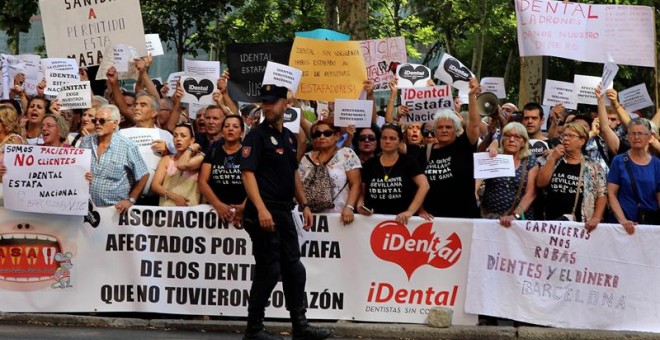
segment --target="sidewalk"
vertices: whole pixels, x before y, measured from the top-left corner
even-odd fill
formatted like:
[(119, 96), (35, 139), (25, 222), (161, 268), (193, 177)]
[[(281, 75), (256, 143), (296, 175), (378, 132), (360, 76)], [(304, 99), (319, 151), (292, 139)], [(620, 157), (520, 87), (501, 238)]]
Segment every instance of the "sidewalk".
[[(660, 333), (648, 333), (624, 331), (604, 331), (560, 329), (537, 327), (485, 326), (454, 326), (442, 329), (434, 328), (424, 325), (402, 324), (361, 323), (355, 322), (340, 321), (336, 322), (313, 322), (335, 330), (335, 336), (353, 338), (392, 339), (477, 339), (482, 340), (515, 339), (545, 340), (566, 339), (578, 340), (583, 339), (587, 340), (632, 339), (660, 339)], [(105, 327), (168, 330), (172, 329), (183, 330), (194, 330), (210, 332), (241, 333), (245, 327), (245, 321), (222, 320), (218, 321), (185, 320), (165, 319), (147, 319), (56, 314), (10, 313), (0, 313), (0, 323), (22, 323), (52, 326)], [(267, 322), (266, 325), (269, 330), (276, 332), (290, 332), (290, 324), (283, 322)]]

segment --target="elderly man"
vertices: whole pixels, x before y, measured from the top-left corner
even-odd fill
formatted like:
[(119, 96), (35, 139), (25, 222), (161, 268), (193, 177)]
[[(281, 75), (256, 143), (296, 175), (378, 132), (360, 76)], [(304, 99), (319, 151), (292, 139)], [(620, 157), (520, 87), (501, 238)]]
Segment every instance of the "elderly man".
[(96, 116), (92, 121), (95, 126), (95, 134), (84, 137), (81, 143), (81, 148), (92, 149), (92, 178), (90, 191), (93, 203), (98, 206), (107, 206), (114, 205), (118, 212), (123, 213), (134, 204), (148, 181), (148, 170), (138, 151), (137, 145), (117, 132), (121, 116), (118, 108), (113, 105), (104, 105), (97, 111)]

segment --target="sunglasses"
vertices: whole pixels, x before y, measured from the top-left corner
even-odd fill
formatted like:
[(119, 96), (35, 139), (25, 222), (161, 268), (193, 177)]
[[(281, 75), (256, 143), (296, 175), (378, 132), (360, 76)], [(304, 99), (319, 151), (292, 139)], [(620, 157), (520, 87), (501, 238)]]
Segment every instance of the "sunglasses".
[(311, 135), (313, 139), (321, 138), (319, 137), (323, 136), (327, 138), (331, 137), (334, 133), (334, 131), (332, 130), (328, 130), (320, 131), (318, 130), (314, 132)]
[(102, 118), (93, 118), (95, 119), (91, 119), (91, 122), (96, 125), (97, 124), (103, 125), (107, 122), (109, 122), (113, 120)]
[(426, 137), (435, 137), (435, 132), (432, 130), (423, 130), (422, 133), (423, 136)]
[(363, 142), (372, 141), (376, 141), (376, 136), (374, 135), (361, 135), (358, 137), (358, 141)]

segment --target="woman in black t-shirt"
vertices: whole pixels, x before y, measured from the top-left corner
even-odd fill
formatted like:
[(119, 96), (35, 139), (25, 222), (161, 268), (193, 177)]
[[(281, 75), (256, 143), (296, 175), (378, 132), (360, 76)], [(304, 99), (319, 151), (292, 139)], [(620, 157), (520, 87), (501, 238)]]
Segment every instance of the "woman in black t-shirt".
[(417, 213), (423, 202), (429, 187), (428, 183), (419, 164), (411, 157), (398, 152), (399, 146), (403, 138), (403, 134), (398, 124), (385, 124), (382, 128), (380, 142), (382, 152), (380, 156), (369, 159), (364, 165), (362, 175), (362, 187), (361, 195), (358, 201), (359, 213), (367, 216), (373, 213), (396, 215), (396, 222), (406, 225), (410, 217)]
[(240, 162), (241, 139), (244, 129), (244, 123), (242, 117), (237, 115), (229, 115), (223, 120), (221, 132), (225, 143), (209, 151), (202, 165), (199, 177), (199, 187), (202, 194), (206, 199), (208, 203), (212, 205), (222, 219), (229, 222), (233, 222), (236, 227), (240, 226), (246, 198), (246, 193), (241, 179)]

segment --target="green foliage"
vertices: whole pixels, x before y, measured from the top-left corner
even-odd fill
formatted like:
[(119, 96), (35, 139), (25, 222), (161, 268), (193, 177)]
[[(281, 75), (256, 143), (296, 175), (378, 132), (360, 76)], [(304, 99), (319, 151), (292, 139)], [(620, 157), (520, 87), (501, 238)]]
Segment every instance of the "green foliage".
[(38, 0), (0, 0), (0, 29), (5, 30), (7, 33), (9, 40), (9, 46), (13, 54), (18, 54), (19, 49), (18, 40), (20, 32), (28, 32), (31, 26), (30, 18), (38, 11)]

